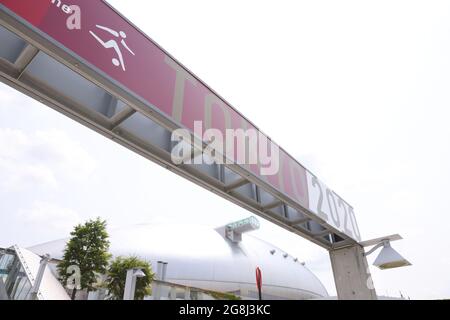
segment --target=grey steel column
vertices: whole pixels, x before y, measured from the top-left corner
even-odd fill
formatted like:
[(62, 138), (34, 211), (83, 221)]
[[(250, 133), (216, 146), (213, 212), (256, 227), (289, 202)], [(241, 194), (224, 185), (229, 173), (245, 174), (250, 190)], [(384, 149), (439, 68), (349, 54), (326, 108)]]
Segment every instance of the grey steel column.
[(40, 262), (40, 267), (39, 267), (35, 282), (30, 293), (30, 300), (37, 300), (38, 295), (42, 280), (47, 267), (48, 263), (50, 260), (50, 254), (49, 256), (48, 254), (43, 256)]
[[(162, 261), (158, 261), (157, 264), (156, 280), (163, 282), (166, 280), (167, 267), (168, 263)], [(156, 300), (161, 300), (162, 291), (162, 287), (161, 283), (155, 283), (153, 286), (153, 299)]]

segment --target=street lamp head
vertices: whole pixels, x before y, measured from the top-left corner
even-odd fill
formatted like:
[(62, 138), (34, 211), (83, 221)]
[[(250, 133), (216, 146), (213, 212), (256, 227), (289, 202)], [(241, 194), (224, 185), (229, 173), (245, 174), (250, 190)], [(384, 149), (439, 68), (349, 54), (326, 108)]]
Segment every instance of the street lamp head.
[(142, 278), (146, 276), (144, 272), (140, 269), (135, 269), (133, 275), (134, 277), (138, 278)]
[(392, 248), (389, 241), (385, 240), (383, 243), (383, 247), (378, 256), (374, 262), (373, 265), (377, 266), (380, 270), (390, 269), (407, 266), (411, 266), (411, 263), (408, 261)]
[(412, 264), (408, 261), (392, 248), (390, 242), (400, 240), (403, 238), (400, 235), (396, 234), (395, 235), (387, 236), (383, 237), (362, 242), (359, 244), (363, 247), (374, 246), (372, 249), (365, 253), (365, 257), (369, 255), (376, 251), (377, 249), (382, 248), (382, 249), (378, 256), (375, 260), (373, 264), (382, 270), (390, 269), (395, 268), (407, 266)]

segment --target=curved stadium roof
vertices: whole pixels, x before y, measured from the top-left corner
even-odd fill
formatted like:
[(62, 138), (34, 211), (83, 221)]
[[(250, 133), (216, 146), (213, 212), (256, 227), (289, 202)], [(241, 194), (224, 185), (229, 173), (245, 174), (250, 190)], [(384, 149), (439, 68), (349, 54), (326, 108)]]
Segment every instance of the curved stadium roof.
[[(158, 261), (168, 262), (167, 281), (199, 288), (223, 292), (228, 292), (250, 298), (257, 298), (255, 274), (256, 266), (262, 270), (263, 278), (263, 299), (307, 299), (328, 297), (326, 290), (317, 277), (297, 260), (280, 249), (250, 234), (244, 234), (241, 242), (233, 243), (224, 236), (223, 228), (215, 230), (209, 227), (190, 225), (147, 224), (121, 228), (110, 231), (111, 246), (110, 251), (114, 256), (123, 256), (136, 255), (151, 262), (154, 270)], [(61, 258), (67, 240), (63, 239), (35, 246), (29, 249), (38, 254), (44, 254), (48, 253), (55, 259)]]

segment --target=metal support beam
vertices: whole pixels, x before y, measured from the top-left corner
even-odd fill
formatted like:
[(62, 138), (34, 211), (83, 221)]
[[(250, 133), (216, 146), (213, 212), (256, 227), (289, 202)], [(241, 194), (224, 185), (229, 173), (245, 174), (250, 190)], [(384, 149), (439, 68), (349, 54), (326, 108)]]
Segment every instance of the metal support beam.
[(39, 52), (39, 50), (33, 46), (29, 44), (23, 49), (23, 50), (15, 62), (15, 66), (18, 70), (19, 74), (17, 78), (18, 79), (20, 79), (27, 68), (31, 63), (37, 55)]
[(365, 256), (363, 247), (359, 245), (354, 245), (348, 247), (332, 250), (330, 252), (330, 257), (338, 296), (339, 300), (376, 300), (377, 296), (373, 284), (367, 260)]
[(317, 234), (314, 234), (314, 237), (317, 238), (321, 238), (328, 235), (332, 234), (333, 232), (329, 230), (326, 230)]
[(50, 254), (49, 256), (48, 254), (43, 256), (40, 262), (40, 267), (39, 267), (37, 275), (35, 279), (35, 282), (30, 293), (30, 300), (37, 300), (40, 288), (48, 263), (51, 259)]
[(121, 124), (132, 116), (136, 113), (136, 110), (129, 108), (129, 109), (122, 112), (116, 116), (112, 119), (111, 131), (113, 131), (117, 129)]
[(278, 200), (275, 201), (263, 207), (262, 210), (265, 212), (278, 207), (282, 205), (284, 203)]
[(243, 178), (238, 180), (237, 181), (230, 184), (226, 186), (226, 192), (230, 193), (231, 192), (234, 190), (239, 188), (249, 183), (251, 183), (246, 179)]
[(309, 221), (311, 221), (311, 219), (309, 218), (304, 218), (296, 220), (295, 220), (290, 223), (291, 227), (292, 226), (303, 224)]
[(12, 250), (3, 248), (0, 248), (0, 255), (8, 254), (9, 253), (13, 254), (14, 252)]
[(191, 148), (195, 149), (187, 156), (183, 159), (182, 159), (181, 163), (184, 164), (187, 162), (188, 163), (194, 161), (194, 159), (201, 155), (203, 151), (201, 149), (194, 147)]

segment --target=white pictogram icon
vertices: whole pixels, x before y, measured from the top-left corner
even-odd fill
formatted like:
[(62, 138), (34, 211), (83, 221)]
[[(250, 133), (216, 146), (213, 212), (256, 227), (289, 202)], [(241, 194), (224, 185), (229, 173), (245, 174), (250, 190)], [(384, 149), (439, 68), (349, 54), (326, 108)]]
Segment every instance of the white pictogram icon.
[[(124, 72), (126, 70), (123, 55), (120, 47), (118, 43), (114, 38), (110, 40), (105, 42), (92, 31), (90, 33), (101, 45), (107, 49), (113, 48), (117, 54), (117, 58), (112, 58), (112, 63), (117, 67), (121, 66)], [(98, 25), (96, 27), (109, 33), (113, 36), (119, 39), (122, 46), (130, 52), (135, 57), (135, 54), (128, 46), (125, 41), (127, 37), (126, 33), (122, 31), (118, 32), (109, 28)]]

